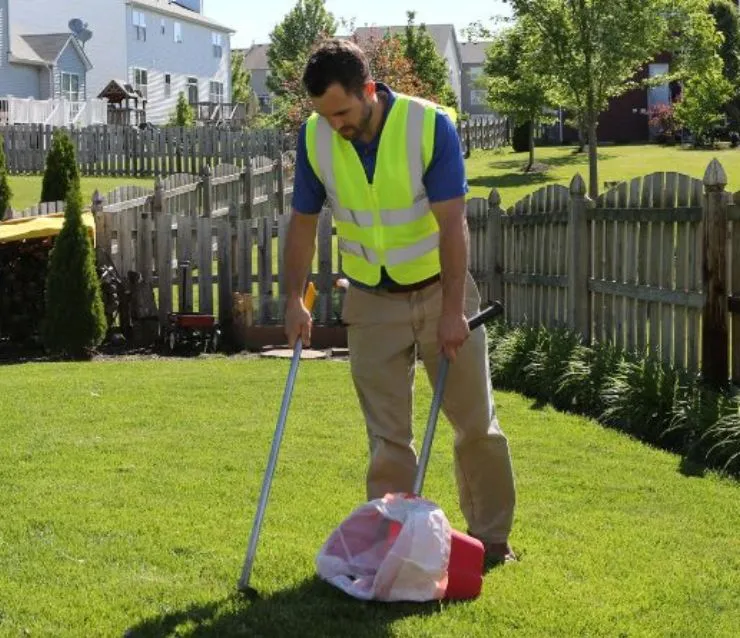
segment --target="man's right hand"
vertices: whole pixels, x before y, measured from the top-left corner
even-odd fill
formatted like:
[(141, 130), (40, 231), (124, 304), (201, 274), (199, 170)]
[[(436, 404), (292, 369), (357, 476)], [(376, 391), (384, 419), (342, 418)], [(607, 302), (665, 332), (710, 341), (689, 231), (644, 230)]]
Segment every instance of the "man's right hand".
[(306, 307), (302, 298), (298, 297), (289, 299), (286, 305), (285, 330), (290, 348), (293, 348), (298, 338), (302, 338), (304, 348), (310, 346), (312, 322), (311, 314)]

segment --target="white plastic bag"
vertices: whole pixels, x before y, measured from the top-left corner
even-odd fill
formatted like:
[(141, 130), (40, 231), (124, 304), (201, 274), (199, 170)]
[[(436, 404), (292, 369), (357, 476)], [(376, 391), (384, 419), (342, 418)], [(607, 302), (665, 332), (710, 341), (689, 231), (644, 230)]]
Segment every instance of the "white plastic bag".
[[(371, 501), (359, 507), (347, 517), (329, 537), (319, 552), (316, 561), (317, 571), (321, 578), (356, 598), (364, 600), (424, 602), (443, 598), (447, 587), (447, 576), (451, 547), (451, 527), (443, 511), (431, 501), (402, 494), (387, 494), (384, 498)], [(394, 521), (402, 525), (396, 537), (392, 529)]]

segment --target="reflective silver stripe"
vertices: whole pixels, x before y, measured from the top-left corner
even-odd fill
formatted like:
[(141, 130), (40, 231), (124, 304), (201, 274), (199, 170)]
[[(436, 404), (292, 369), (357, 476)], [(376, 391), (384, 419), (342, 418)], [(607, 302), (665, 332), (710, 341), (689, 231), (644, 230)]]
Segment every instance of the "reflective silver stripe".
[(439, 232), (434, 234), (410, 246), (404, 248), (386, 251), (386, 262), (387, 266), (395, 266), (419, 258), (439, 247)]
[(426, 216), (430, 211), (430, 204), (425, 194), (417, 197), (412, 207), (407, 209), (385, 210), (381, 210), (381, 217), (383, 225), (388, 226), (394, 226), (414, 222)]
[(317, 155), (317, 160), (327, 193), (334, 204), (338, 201), (337, 192), (337, 187), (333, 169), (333, 131), (327, 120), (320, 116), (317, 120), (316, 133)]
[(414, 189), (422, 187), (423, 171), (423, 152), (422, 145), (425, 109), (423, 105), (414, 100), (410, 100), (408, 105), (407, 128), (407, 153), (409, 169), (412, 186)]
[(364, 246), (358, 242), (350, 241), (343, 238), (339, 238), (338, 245), (339, 250), (368, 261), (369, 263), (378, 265), (380, 264), (380, 260), (376, 252)]
[(334, 218), (338, 221), (352, 223), (360, 227), (369, 228), (374, 225), (374, 217), (372, 211), (357, 211), (337, 206), (334, 210)]

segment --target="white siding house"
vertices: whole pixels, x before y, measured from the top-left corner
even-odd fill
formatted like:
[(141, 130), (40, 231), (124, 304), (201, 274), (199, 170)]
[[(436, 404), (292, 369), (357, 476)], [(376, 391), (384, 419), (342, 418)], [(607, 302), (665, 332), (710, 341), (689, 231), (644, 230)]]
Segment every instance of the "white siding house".
[(12, 14), (28, 33), (40, 33), (51, 30), (68, 31), (69, 20), (77, 18), (82, 21), (92, 33), (91, 39), (85, 43), (85, 51), (94, 65), (87, 78), (88, 94), (96, 97), (113, 80), (129, 84), (141, 90), (147, 98), (147, 120), (156, 124), (164, 123), (174, 111), (178, 93), (182, 91), (191, 102), (231, 102), (230, 67), (230, 39), (234, 31), (202, 14), (202, 2), (197, 0), (67, 0), (56, 2), (49, 0), (4, 0), (10, 2)]
[(91, 68), (91, 63), (78, 39), (69, 31), (58, 33), (28, 33), (15, 22), (9, 6), (9, 0), (0, 0), (0, 124), (19, 124), (82, 125), (106, 121), (105, 104), (96, 100), (90, 100), (87, 91), (87, 74)]

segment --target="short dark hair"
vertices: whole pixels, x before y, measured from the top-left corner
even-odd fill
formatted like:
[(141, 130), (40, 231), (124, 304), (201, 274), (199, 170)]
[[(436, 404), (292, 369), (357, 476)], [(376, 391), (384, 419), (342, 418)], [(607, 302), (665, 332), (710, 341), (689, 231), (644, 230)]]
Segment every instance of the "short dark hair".
[(349, 39), (339, 38), (333, 38), (323, 42), (313, 51), (308, 60), (303, 75), (303, 84), (310, 95), (314, 97), (321, 97), (330, 85), (337, 83), (341, 85), (347, 93), (354, 93), (361, 96), (364, 87), (371, 77), (368, 60), (361, 48)]

